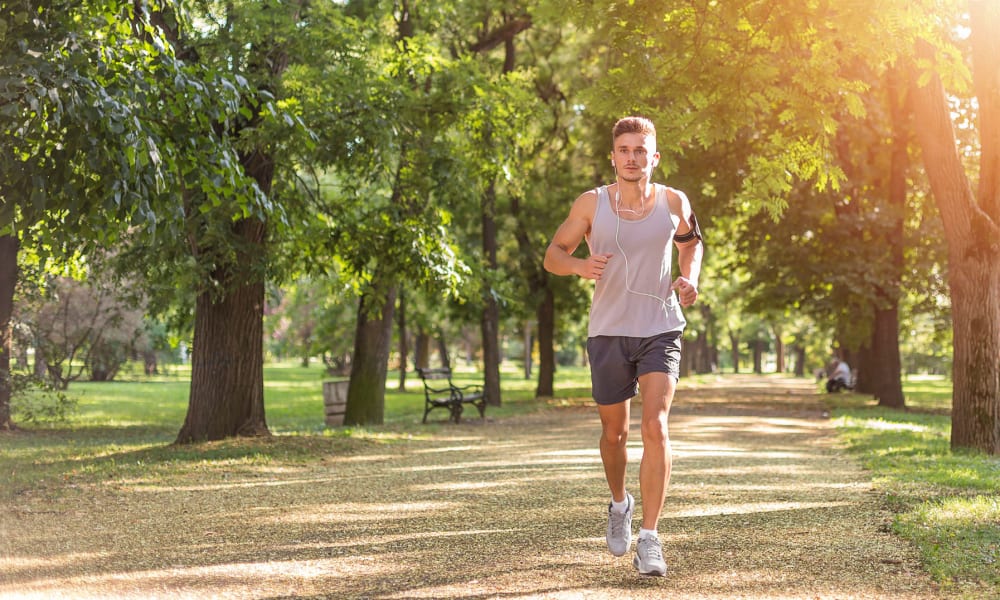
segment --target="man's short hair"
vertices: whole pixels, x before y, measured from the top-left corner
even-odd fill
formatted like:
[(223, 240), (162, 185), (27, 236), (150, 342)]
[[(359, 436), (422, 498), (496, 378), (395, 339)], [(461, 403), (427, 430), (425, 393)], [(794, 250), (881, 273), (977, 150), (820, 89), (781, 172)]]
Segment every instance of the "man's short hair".
[(629, 133), (637, 133), (646, 136), (656, 137), (656, 133), (654, 125), (648, 118), (636, 116), (630, 116), (619, 119), (615, 124), (613, 128), (613, 141), (621, 135)]

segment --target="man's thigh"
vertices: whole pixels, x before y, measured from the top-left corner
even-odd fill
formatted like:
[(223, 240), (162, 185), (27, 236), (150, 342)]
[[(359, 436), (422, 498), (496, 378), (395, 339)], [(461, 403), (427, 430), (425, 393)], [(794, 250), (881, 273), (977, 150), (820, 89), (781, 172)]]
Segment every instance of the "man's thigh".
[(676, 389), (677, 381), (673, 376), (662, 372), (651, 372), (639, 376), (639, 391), (642, 404), (643, 419), (656, 418), (661, 414), (669, 412)]

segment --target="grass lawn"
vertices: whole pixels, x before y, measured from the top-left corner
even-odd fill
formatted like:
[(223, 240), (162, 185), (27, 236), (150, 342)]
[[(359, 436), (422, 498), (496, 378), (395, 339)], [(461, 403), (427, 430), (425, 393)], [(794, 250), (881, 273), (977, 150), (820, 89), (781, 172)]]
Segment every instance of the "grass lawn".
[[(353, 444), (391, 443), (394, 438), (427, 435), (447, 422), (448, 412), (438, 408), (430, 414), (428, 424), (423, 426), (424, 394), (420, 378), (408, 373), (405, 391), (398, 391), (398, 372), (390, 372), (385, 402), (385, 425), (373, 428), (326, 428), (324, 421), (322, 382), (326, 378), (320, 366), (302, 367), (295, 363), (266, 364), (264, 372), (266, 420), (275, 438), (269, 441), (237, 439), (185, 447), (170, 447), (182, 425), (188, 408), (189, 370), (173, 366), (168, 374), (150, 377), (132, 371), (121, 381), (101, 383), (74, 382), (66, 392), (77, 404), (65, 421), (20, 422), (25, 432), (6, 436), (0, 446), (0, 474), (9, 485), (0, 486), (0, 497), (9, 497), (23, 489), (70, 478), (105, 479), (123, 478), (160, 469), (175, 469), (184, 464), (195, 469), (213, 465), (268, 461), (272, 457), (307, 460), (320, 452), (311, 441), (321, 439), (347, 452)], [(535, 379), (528, 380), (511, 364), (501, 372), (503, 406), (487, 408), (487, 418), (498, 418), (543, 407), (546, 402), (534, 400)], [(556, 381), (556, 395), (561, 398), (590, 397), (589, 370), (578, 367), (560, 367)], [(482, 383), (481, 375), (458, 365), (454, 379), (457, 385)], [(464, 414), (471, 419), (479, 416), (471, 406)], [(14, 406), (14, 421), (20, 423), (16, 400)]]
[(915, 378), (904, 382), (907, 410), (890, 410), (877, 407), (871, 398), (855, 394), (843, 394), (827, 396), (842, 437), (850, 450), (873, 474), (874, 483), (896, 515), (893, 530), (919, 547), (928, 572), (945, 588), (978, 597), (1000, 597), (1000, 458), (967, 451), (952, 451), (950, 447), (950, 426), (951, 382), (943, 379)]

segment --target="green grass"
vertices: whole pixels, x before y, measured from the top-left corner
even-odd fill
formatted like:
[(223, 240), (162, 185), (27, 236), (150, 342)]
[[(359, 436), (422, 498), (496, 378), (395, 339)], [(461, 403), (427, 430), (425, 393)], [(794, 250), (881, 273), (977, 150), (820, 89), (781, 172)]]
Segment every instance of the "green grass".
[[(294, 364), (268, 364), (264, 370), (266, 417), (273, 439), (235, 439), (189, 446), (172, 446), (187, 413), (190, 371), (175, 367), (168, 374), (148, 378), (134, 371), (127, 374), (128, 380), (102, 383), (76, 382), (66, 392), (77, 401), (77, 410), (64, 421), (21, 424), (23, 431), (5, 436), (0, 447), (0, 475), (8, 485), (0, 486), (0, 497), (10, 497), (27, 488), (40, 488), (58, 494), (57, 481), (80, 480), (92, 481), (170, 473), (182, 468), (193, 471), (237, 467), (242, 464), (259, 464), (279, 458), (283, 461), (308, 460), (325, 452), (349, 452), (360, 445), (385, 443), (431, 433), (449, 417), (441, 408), (431, 413), (428, 425), (421, 424), (424, 406), (423, 386), (417, 375), (408, 374), (405, 391), (398, 391), (398, 374), (390, 371), (385, 402), (385, 425), (369, 428), (326, 428), (324, 421), (322, 381), (327, 378), (320, 366), (305, 368)], [(547, 403), (534, 399), (535, 380), (527, 380), (512, 365), (501, 372), (503, 406), (487, 408), (487, 417), (498, 418), (538, 409)], [(556, 395), (561, 398), (590, 396), (589, 370), (582, 368), (560, 367), (556, 381)], [(471, 370), (456, 366), (455, 384), (482, 383), (482, 375)], [(465, 414), (478, 416), (473, 408)], [(15, 401), (14, 418), (17, 423), (17, 406)]]
[(828, 395), (841, 435), (848, 447), (872, 473), (875, 485), (884, 495), (888, 505), (895, 514), (893, 531), (917, 544), (928, 572), (945, 588), (972, 597), (1000, 597), (1000, 459), (971, 451), (953, 451), (950, 447), (950, 424), (951, 382), (941, 379), (917, 379), (904, 382), (907, 410), (880, 409), (869, 397), (853, 394)]

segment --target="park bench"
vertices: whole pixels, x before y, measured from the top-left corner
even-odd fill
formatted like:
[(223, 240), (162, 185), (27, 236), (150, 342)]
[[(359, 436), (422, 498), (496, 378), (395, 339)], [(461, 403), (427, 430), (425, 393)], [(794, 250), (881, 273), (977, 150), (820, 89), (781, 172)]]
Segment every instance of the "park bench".
[(447, 408), (450, 413), (450, 420), (456, 423), (460, 422), (464, 404), (473, 404), (479, 411), (480, 417), (484, 419), (485, 415), (486, 399), (481, 385), (456, 386), (452, 381), (452, 372), (449, 367), (441, 368), (416, 368), (417, 372), (423, 382), (425, 393), (425, 410), (423, 420), (426, 424), (428, 415), (435, 408)]

